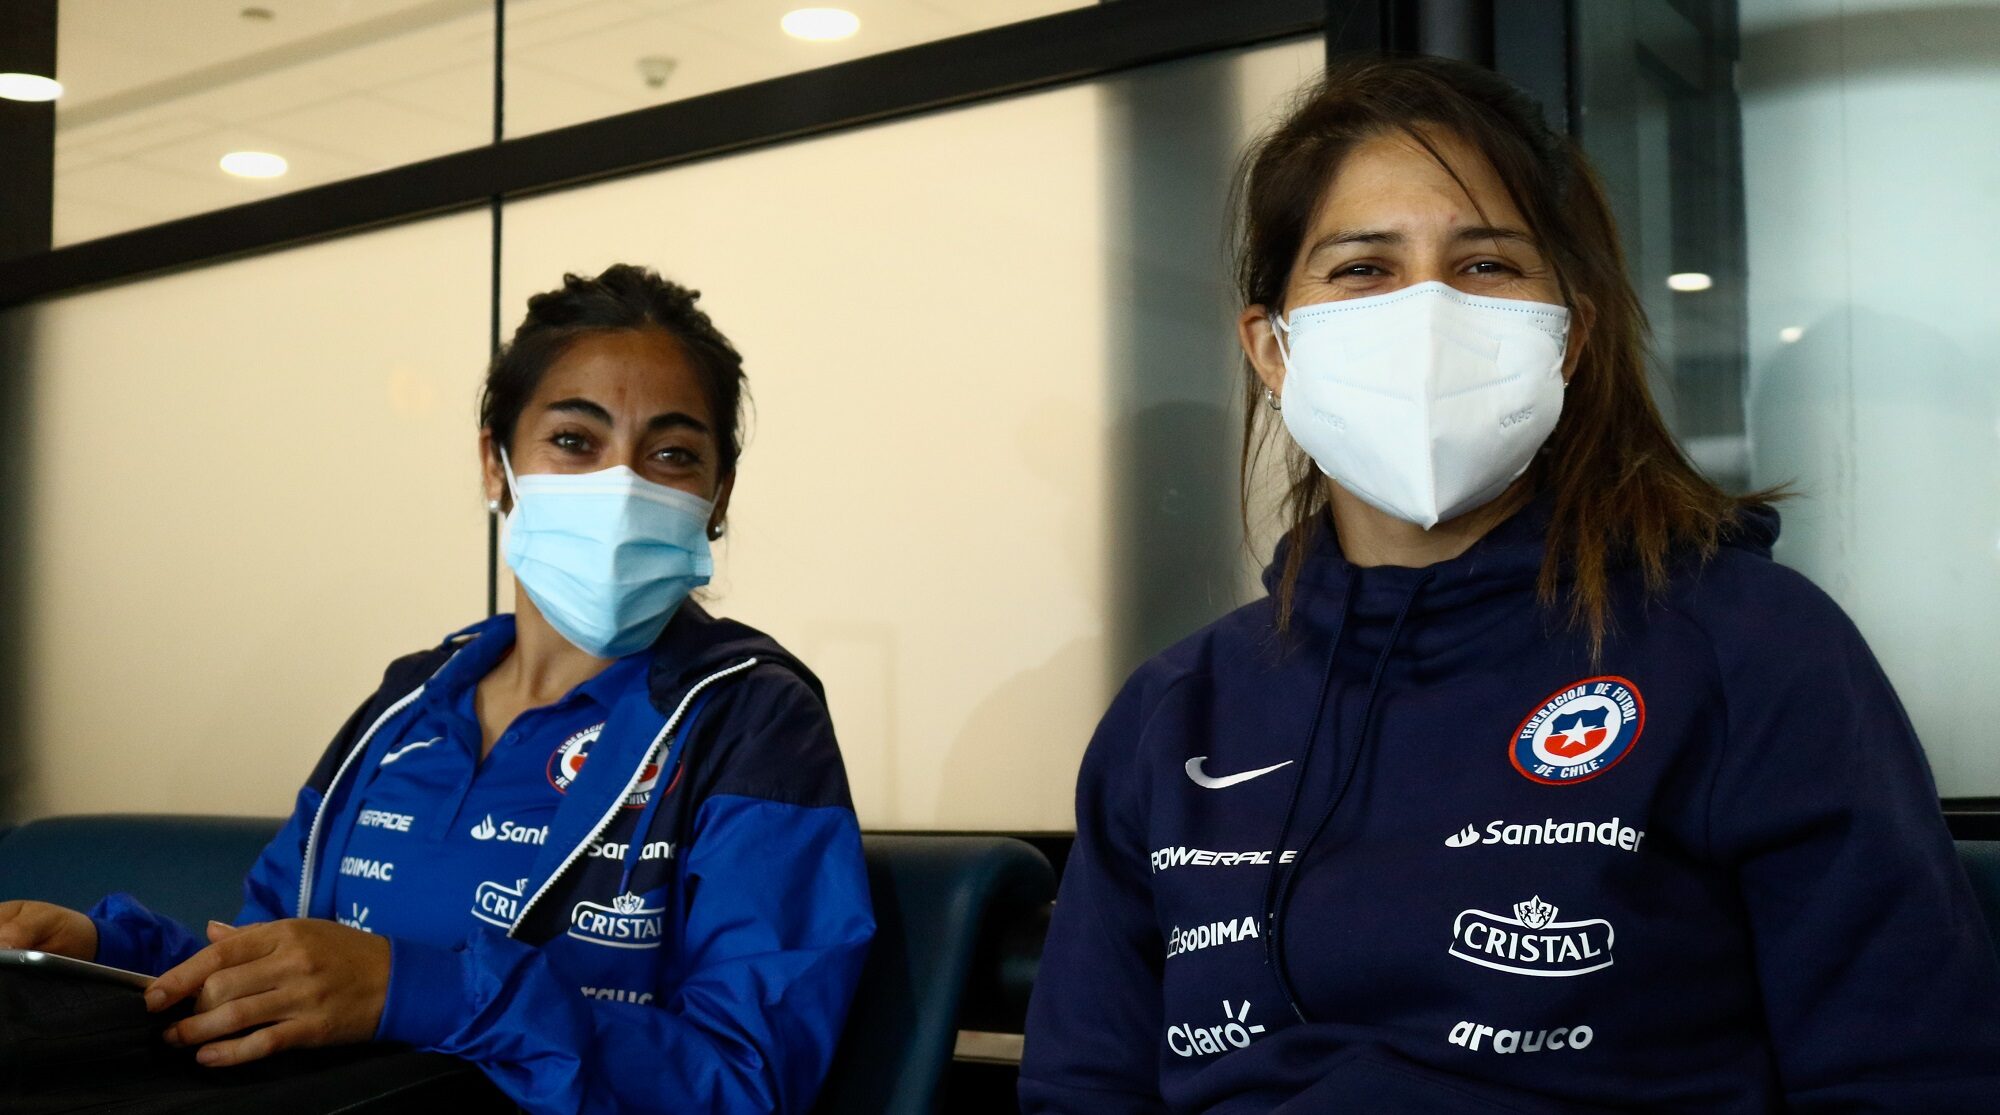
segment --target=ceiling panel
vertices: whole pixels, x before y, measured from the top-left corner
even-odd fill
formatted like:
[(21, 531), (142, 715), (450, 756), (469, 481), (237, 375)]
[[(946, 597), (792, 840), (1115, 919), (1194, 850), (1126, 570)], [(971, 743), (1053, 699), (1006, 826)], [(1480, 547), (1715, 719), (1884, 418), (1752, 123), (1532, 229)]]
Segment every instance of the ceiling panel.
[[(60, 0), (59, 75), (69, 89), (57, 106), (56, 242), (169, 219), (487, 143), (492, 131), (492, 0)], [(785, 12), (813, 0), (508, 0), (507, 135), (524, 135), (1072, 7), (1092, 0), (835, 0), (861, 17), (861, 32), (840, 43), (808, 43), (784, 35), (778, 23)], [(221, 155), (239, 149), (269, 150), (288, 158), (292, 169), (280, 179), (260, 183), (232, 178), (218, 168)], [(649, 85), (640, 60), (657, 55), (673, 62), (664, 85)], [(253, 3), (274, 14), (268, 22), (245, 19), (241, 12)]]

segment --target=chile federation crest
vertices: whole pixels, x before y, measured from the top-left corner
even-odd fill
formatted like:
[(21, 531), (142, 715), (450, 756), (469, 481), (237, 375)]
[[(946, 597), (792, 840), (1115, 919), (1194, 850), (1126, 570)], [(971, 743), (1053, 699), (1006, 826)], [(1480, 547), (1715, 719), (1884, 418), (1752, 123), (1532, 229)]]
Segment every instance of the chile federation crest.
[(1521, 724), (1509, 744), (1509, 758), (1514, 768), (1529, 780), (1546, 785), (1567, 785), (1589, 780), (1603, 774), (1631, 753), (1643, 729), (1645, 716), (1644, 701), (1633, 683), (1621, 677), (1607, 675), (1585, 679), (1567, 686), (1545, 699)]

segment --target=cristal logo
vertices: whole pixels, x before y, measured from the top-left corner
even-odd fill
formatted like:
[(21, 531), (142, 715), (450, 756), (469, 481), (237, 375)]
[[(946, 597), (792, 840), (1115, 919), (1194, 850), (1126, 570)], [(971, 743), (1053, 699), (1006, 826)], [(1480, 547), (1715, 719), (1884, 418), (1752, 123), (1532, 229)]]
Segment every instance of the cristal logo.
[(1576, 976), (1611, 966), (1614, 928), (1603, 919), (1563, 922), (1557, 920), (1558, 908), (1536, 896), (1513, 904), (1513, 918), (1477, 910), (1465, 910), (1455, 919), (1450, 955), (1471, 963), (1501, 971), (1532, 976), (1555, 977)]
[(492, 881), (481, 882), (476, 889), (471, 914), (480, 920), (499, 927), (511, 929), (519, 917), (521, 904), (529, 879), (521, 878), (511, 887)]
[(568, 936), (591, 943), (620, 948), (657, 948), (663, 936), (663, 906), (646, 906), (643, 896), (627, 893), (614, 897), (609, 905), (586, 901), (578, 902), (573, 908)]
[(1444, 840), (1448, 847), (1461, 848), (1477, 844), (1521, 845), (1593, 843), (1635, 852), (1645, 836), (1645, 831), (1623, 825), (1619, 817), (1603, 822), (1559, 822), (1552, 818), (1539, 822), (1522, 824), (1495, 820), (1486, 824), (1483, 837), (1477, 826), (1469, 825)]
[(1248, 1047), (1256, 1036), (1265, 1032), (1266, 1026), (1249, 1024), (1251, 1002), (1245, 1000), (1236, 1008), (1224, 999), (1222, 1006), (1226, 1022), (1206, 1027), (1185, 1023), (1169, 1027), (1165, 1035), (1170, 1051), (1180, 1057), (1210, 1056)]

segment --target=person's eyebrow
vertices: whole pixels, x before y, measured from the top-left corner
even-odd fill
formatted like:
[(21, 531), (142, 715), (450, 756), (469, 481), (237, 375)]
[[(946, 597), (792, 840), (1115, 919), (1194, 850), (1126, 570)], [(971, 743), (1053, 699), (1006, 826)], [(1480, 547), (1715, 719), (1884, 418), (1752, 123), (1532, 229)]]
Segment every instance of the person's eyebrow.
[[(1314, 242), (1306, 258), (1311, 258), (1325, 249), (1352, 244), (1400, 245), (1407, 239), (1402, 233), (1388, 230), (1348, 229), (1335, 229)], [(1467, 226), (1454, 231), (1452, 239), (1457, 242), (1495, 240), (1521, 243), (1530, 247), (1534, 246), (1534, 239), (1524, 230), (1501, 226)]]
[(1308, 259), (1328, 248), (1352, 244), (1401, 244), (1405, 239), (1401, 233), (1383, 230), (1337, 229), (1324, 235), (1313, 243), (1308, 253)]
[(1516, 242), (1532, 248), (1535, 243), (1533, 237), (1524, 230), (1501, 226), (1469, 226), (1455, 231), (1453, 239), (1457, 241), (1488, 240), (1496, 240)]
[(655, 432), (676, 428), (683, 428), (706, 434), (711, 432), (707, 424), (684, 412), (675, 411), (656, 415), (647, 421), (647, 432)]
[(608, 426), (612, 423), (612, 416), (604, 407), (590, 400), (578, 396), (555, 401), (547, 405), (546, 410), (552, 412), (571, 413), (594, 419)]

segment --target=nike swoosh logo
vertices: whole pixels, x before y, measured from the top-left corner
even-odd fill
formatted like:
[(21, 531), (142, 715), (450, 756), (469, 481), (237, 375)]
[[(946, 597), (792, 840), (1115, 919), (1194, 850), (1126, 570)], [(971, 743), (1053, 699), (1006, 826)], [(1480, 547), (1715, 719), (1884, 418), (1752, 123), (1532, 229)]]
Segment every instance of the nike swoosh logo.
[(428, 740), (411, 743), (384, 754), (378, 766), (387, 766), (410, 752), (428, 747), (441, 741), (441, 737), (435, 737)]
[(1212, 777), (1204, 773), (1201, 767), (1207, 756), (1197, 756), (1187, 761), (1184, 768), (1189, 778), (1198, 785), (1208, 789), (1222, 789), (1248, 781), (1290, 765), (1292, 760), (1257, 769), (1219, 777)]

